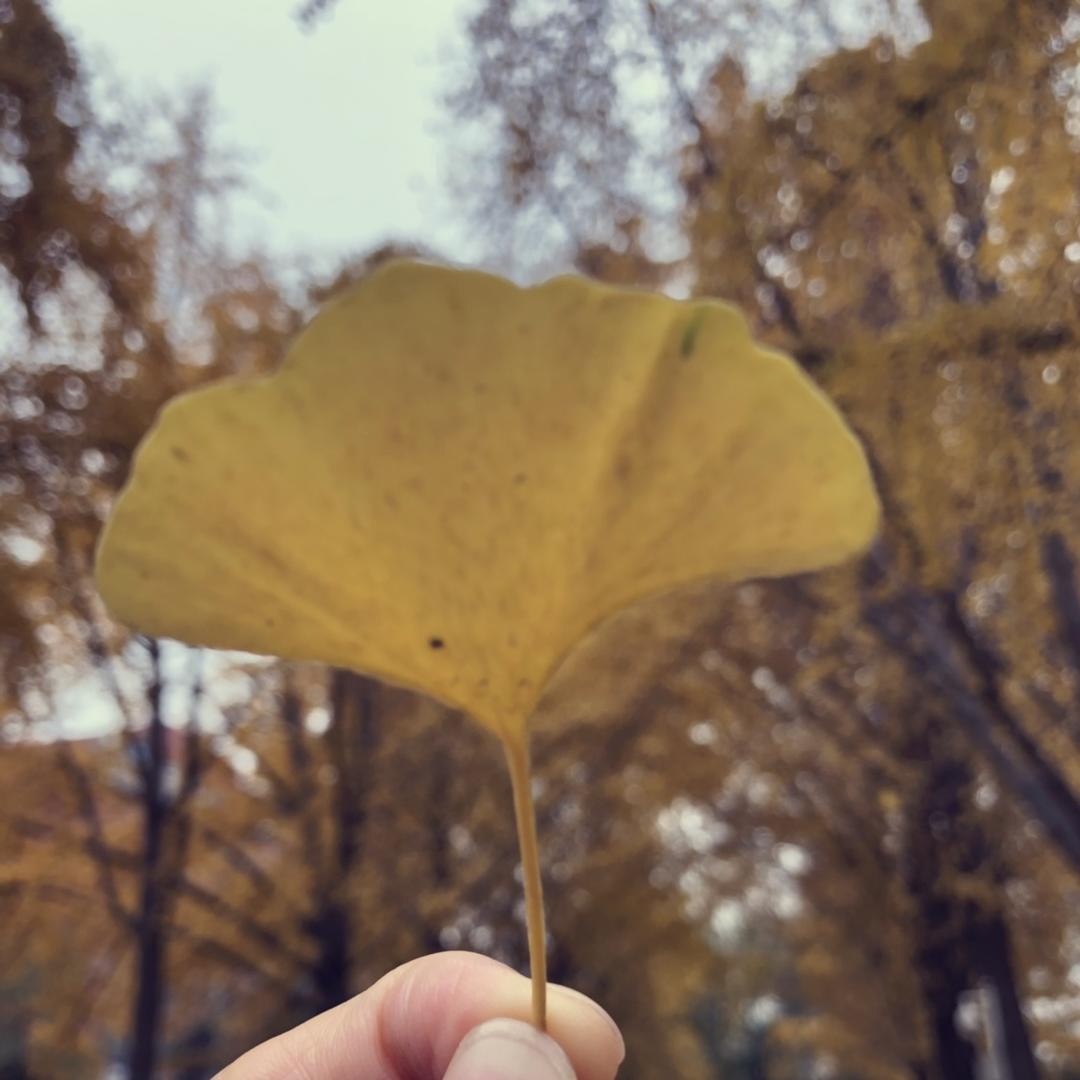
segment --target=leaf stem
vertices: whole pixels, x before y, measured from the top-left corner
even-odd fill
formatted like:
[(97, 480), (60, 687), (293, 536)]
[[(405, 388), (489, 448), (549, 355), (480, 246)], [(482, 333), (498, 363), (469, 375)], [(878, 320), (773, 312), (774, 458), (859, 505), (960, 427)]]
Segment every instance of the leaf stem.
[(530, 757), (527, 733), (523, 732), (504, 739), (503, 743), (512, 783), (514, 805), (525, 890), (528, 941), (532, 987), (533, 1023), (542, 1032), (546, 1029), (546, 932), (534, 803), (532, 795)]

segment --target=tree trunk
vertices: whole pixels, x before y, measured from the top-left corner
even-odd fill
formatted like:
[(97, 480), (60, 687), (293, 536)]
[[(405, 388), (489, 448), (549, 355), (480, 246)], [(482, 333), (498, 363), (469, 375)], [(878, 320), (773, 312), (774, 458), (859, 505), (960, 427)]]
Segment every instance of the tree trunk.
[[(906, 662), (913, 676), (947, 699), (953, 720), (990, 765), (1002, 784), (1024, 804), (1068, 863), (1080, 874), (1080, 800), (1065, 776), (1013, 714), (996, 687), (993, 660), (984, 653), (957, 613), (956, 595), (934, 598), (914, 585), (902, 590), (890, 605), (867, 606), (863, 613), (867, 621)], [(969, 685), (970, 674), (978, 677), (979, 687)], [(942, 618), (941, 604), (950, 615)]]
[[(956, 1024), (956, 1017), (961, 995), (966, 988), (958, 973), (950, 969), (955, 967), (955, 956), (949, 955), (952, 950), (944, 942), (919, 949), (916, 959), (916, 972), (931, 1036), (931, 1058), (927, 1063), (925, 1075), (932, 1080), (976, 1080), (976, 1058), (974, 1045), (960, 1033)], [(942, 929), (942, 922), (935, 920), (938, 932)], [(942, 911), (941, 920), (948, 916)]]
[(161, 903), (155, 886), (147, 881), (143, 890), (137, 939), (137, 988), (134, 1002), (129, 1070), (129, 1080), (152, 1080), (157, 1060), (159, 1023), (163, 996), (164, 940), (163, 929), (156, 914)]
[(317, 944), (317, 956), (311, 972), (314, 989), (314, 1012), (321, 1012), (333, 1007), (347, 999), (351, 992), (351, 923), (348, 910), (343, 903), (335, 899), (326, 900), (311, 927)]
[(993, 1015), (989, 1018), (991, 1050), (997, 1066), (997, 1074), (1010, 1080), (1039, 1080), (1040, 1075), (1033, 1050), (1017, 987), (1011, 952), (1011, 938), (1006, 922), (999, 916), (989, 923), (984, 930), (978, 955), (980, 972), (991, 992)]
[(150, 716), (145, 757), (136, 764), (142, 778), (143, 826), (142, 878), (138, 911), (135, 918), (136, 956), (135, 990), (129, 1042), (129, 1080), (151, 1080), (157, 1063), (160, 1021), (164, 986), (165, 943), (165, 893), (163, 877), (164, 833), (168, 811), (163, 786), (167, 750), (161, 708), (161, 687), (157, 644), (152, 642), (149, 650), (153, 669), (152, 681), (148, 689)]
[(333, 812), (335, 833), (329, 856), (332, 861), (325, 893), (311, 924), (317, 947), (317, 956), (312, 972), (316, 997), (316, 1011), (322, 1011), (346, 1000), (353, 992), (352, 973), (354, 914), (349, 908), (348, 887), (351, 876), (362, 856), (363, 834), (368, 812), (368, 775), (373, 766), (371, 760), (378, 744), (376, 682), (346, 670), (335, 670), (331, 682), (332, 720), (328, 735), (338, 773)]
[(908, 808), (909, 820), (902, 870), (904, 883), (914, 905), (914, 968), (932, 1046), (925, 1073), (931, 1080), (977, 1080), (975, 1047), (958, 1029), (956, 1019), (962, 996), (972, 985), (971, 959), (977, 944), (978, 910), (970, 901), (953, 893), (948, 884), (951, 874), (970, 871), (978, 864), (981, 841), (962, 820), (971, 782), (967, 764), (954, 757), (940, 719), (927, 712), (913, 721), (907, 752), (913, 762), (925, 762), (921, 789)]
[(26, 1029), (26, 1024), (19, 1022), (13, 1026), (4, 1028), (0, 1033), (3, 1038), (6, 1051), (0, 1063), (0, 1080), (33, 1080), (33, 1075), (30, 1071), (27, 1059), (28, 1055)]

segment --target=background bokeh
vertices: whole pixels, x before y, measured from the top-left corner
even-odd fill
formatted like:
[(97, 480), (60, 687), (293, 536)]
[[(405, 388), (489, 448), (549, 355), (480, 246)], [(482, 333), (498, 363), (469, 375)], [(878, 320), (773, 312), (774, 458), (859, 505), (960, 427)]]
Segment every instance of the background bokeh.
[[(481, 263), (527, 280), (568, 268), (613, 282), (737, 300), (761, 339), (790, 353), (838, 401), (867, 446), (886, 510), (882, 538), (857, 564), (811, 578), (691, 590), (622, 615), (570, 659), (535, 720), (534, 739), (554, 978), (596, 996), (621, 1023), (629, 1048), (624, 1077), (939, 1080), (1080, 1078), (1080, 7), (1058, 0), (481, 0), (453, 6), (457, 36), (436, 82), (441, 192), (345, 253), (320, 240), (304, 250), (303, 208), (272, 238), (231, 226), (250, 211), (260, 169), (221, 136), (213, 79), (153, 96), (106, 74), (46, 0), (0, 0), (0, 1077), (208, 1077), (249, 1045), (362, 989), (398, 962), (432, 950), (470, 947), (523, 967), (525, 942), (508, 785), (494, 740), (442, 706), (348, 672), (198, 650), (134, 635), (110, 621), (92, 585), (92, 546), (140, 437), (169, 396), (222, 375), (269, 371), (317, 303), (395, 253)], [(363, 145), (365, 127), (343, 120), (326, 136), (354, 146), (356, 207), (339, 206), (346, 245), (395, 138), (392, 94), (313, 94), (299, 81), (287, 121), (304, 147), (303, 116), (380, 115), (385, 141)], [(297, 45), (364, 22), (360, 0), (313, 0), (292, 10), (249, 5), (248, 20), (284, 20)]]

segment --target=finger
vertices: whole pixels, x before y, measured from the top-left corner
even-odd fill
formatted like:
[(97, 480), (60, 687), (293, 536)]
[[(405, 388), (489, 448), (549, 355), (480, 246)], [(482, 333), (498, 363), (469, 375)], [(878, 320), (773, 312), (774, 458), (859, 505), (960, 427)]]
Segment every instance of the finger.
[[(249, 1052), (217, 1077), (222, 1080), (442, 1080), (464, 1037), (489, 1019), (529, 1020), (532, 999), (528, 980), (495, 961), (474, 954), (458, 952), (425, 957), (395, 969), (366, 992)], [(591, 1000), (564, 987), (549, 987), (548, 1032), (566, 1053), (579, 1080), (612, 1080), (624, 1053), (622, 1039), (613, 1021)]]
[(531, 1025), (520, 1020), (496, 1019), (487, 1021), (467, 1034), (456, 1051), (445, 1074), (444, 1080), (577, 1080), (572, 1066), (566, 1054), (554, 1040)]

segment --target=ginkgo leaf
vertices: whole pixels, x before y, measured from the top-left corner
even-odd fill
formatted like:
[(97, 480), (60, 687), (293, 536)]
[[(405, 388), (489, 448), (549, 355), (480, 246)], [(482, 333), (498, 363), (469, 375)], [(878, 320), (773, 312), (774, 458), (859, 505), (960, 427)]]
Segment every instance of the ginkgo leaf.
[(488, 275), (403, 262), (386, 267), (327, 305), (295, 343), (280, 372), (268, 379), (226, 382), (171, 402), (144, 443), (98, 550), (98, 585), (115, 615), (147, 632), (193, 643), (332, 663), (419, 688), (466, 711), (501, 736), (511, 774), (526, 893), (535, 1022), (545, 1023), (545, 941), (540, 868), (529, 774), (526, 722), (554, 667), (593, 624), (637, 599), (697, 580), (785, 574), (825, 566), (863, 548), (877, 527), (878, 506), (863, 452), (831, 405), (789, 358), (756, 347), (739, 312), (716, 302), (685, 303), (566, 278), (526, 291)]
[(396, 262), (331, 301), (296, 341), (280, 371), (271, 378), (224, 382), (172, 401), (144, 442), (98, 551), (98, 582), (116, 616), (149, 633), (205, 645), (332, 663), (424, 690), (503, 734), (521, 730), (555, 665), (592, 625), (634, 600), (696, 580), (789, 574), (829, 565), (865, 547), (877, 527), (878, 505), (863, 452), (833, 407), (789, 358), (754, 345), (741, 314), (720, 302), (682, 302), (564, 277), (527, 290), (482, 273)]

